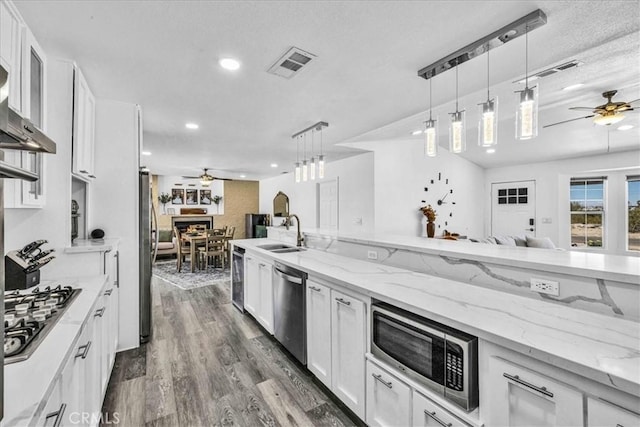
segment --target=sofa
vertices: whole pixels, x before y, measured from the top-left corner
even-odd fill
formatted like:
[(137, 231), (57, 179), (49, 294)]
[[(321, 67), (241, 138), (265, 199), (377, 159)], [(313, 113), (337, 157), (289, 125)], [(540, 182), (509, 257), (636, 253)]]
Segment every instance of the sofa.
[[(158, 230), (159, 235), (158, 238), (157, 256), (170, 255), (177, 254), (177, 246), (178, 242), (172, 230)], [(155, 243), (155, 234), (152, 238)]]
[(477, 239), (470, 239), (470, 241), (474, 242), (507, 246), (513, 246), (526, 247), (550, 249), (558, 249), (550, 238), (546, 237), (536, 237), (525, 235), (520, 236), (490, 236), (484, 239), (479, 240)]

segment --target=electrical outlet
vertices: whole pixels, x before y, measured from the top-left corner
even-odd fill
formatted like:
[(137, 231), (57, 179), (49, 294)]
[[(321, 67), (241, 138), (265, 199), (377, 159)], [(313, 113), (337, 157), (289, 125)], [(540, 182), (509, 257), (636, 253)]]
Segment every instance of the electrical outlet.
[(377, 251), (373, 251), (369, 250), (367, 253), (367, 258), (372, 260), (376, 260), (378, 259), (378, 255)]
[(530, 278), (530, 289), (533, 291), (550, 295), (559, 296), (559, 282), (545, 279)]

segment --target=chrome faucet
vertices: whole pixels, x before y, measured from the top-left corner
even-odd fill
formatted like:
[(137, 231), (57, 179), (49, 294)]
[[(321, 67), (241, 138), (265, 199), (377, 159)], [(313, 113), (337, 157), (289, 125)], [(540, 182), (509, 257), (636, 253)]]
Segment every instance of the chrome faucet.
[(286, 221), (285, 226), (288, 231), (291, 224), (291, 219), (293, 216), (296, 220), (297, 230), (297, 246), (300, 247), (302, 246), (304, 239), (302, 236), (300, 229), (300, 222), (299, 217), (295, 214), (291, 214), (286, 217)]

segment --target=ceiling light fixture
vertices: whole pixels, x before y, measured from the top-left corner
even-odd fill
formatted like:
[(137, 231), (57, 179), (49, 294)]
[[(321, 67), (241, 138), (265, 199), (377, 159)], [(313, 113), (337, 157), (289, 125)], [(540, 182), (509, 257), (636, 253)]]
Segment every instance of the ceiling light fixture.
[[(322, 125), (320, 125), (315, 129), (320, 131), (320, 154), (318, 160), (318, 177), (319, 179), (323, 179), (325, 174), (325, 165), (323, 151), (322, 127)], [(324, 126), (329, 126), (325, 122)]]
[(244, 174), (242, 174), (238, 176), (241, 178), (246, 178), (246, 175)]
[(296, 138), (296, 147), (297, 153), (295, 167), (295, 182), (298, 183), (301, 181), (301, 167), (299, 159), (299, 145), (300, 137)]
[(496, 152), (496, 149), (492, 148), (488, 148), (486, 151), (486, 153), (491, 154), (492, 154)]
[(149, 151), (142, 151), (142, 153), (141, 154), (145, 156), (150, 156), (152, 153)]
[(465, 110), (460, 111), (458, 104), (458, 66), (457, 63), (455, 68), (456, 72), (456, 110), (454, 113), (450, 113), (449, 140), (449, 148), (452, 153), (460, 153), (466, 150), (466, 139), (465, 116)]
[(185, 126), (188, 129), (194, 130), (199, 128), (199, 125), (195, 123), (186, 123)]
[(536, 137), (538, 132), (538, 87), (537, 85), (532, 88), (528, 88), (528, 23), (525, 29), (525, 88), (521, 91), (516, 91), (518, 95), (518, 100), (519, 106), (516, 113), (516, 139), (523, 140), (531, 139)]
[(275, 163), (271, 163), (270, 166), (272, 168), (277, 168), (278, 166), (279, 165)]
[(631, 125), (623, 125), (616, 128), (620, 131), (624, 131), (632, 129), (635, 126)]
[(302, 181), (305, 182), (308, 180), (308, 166), (306, 156), (306, 132), (303, 136), (303, 151), (302, 172)]
[(563, 91), (571, 91), (579, 88), (584, 86), (584, 83), (576, 83), (562, 88)]
[(240, 68), (240, 64), (237, 60), (230, 58), (223, 58), (219, 60), (219, 65), (223, 68), (227, 70), (234, 71), (238, 70)]
[(602, 112), (594, 118), (593, 122), (598, 125), (604, 126), (605, 125), (610, 125), (615, 124), (621, 121), (625, 118), (624, 114), (613, 111), (605, 111), (607, 112)]
[(314, 136), (315, 130), (314, 128), (311, 132), (311, 154), (310, 165), (309, 174), (310, 180), (315, 180), (316, 176), (316, 164), (314, 154)]
[[(297, 171), (300, 166), (299, 159), (299, 149), (298, 152), (298, 161), (296, 164), (296, 182), (305, 181), (309, 179), (314, 180), (316, 177), (323, 180), (325, 171), (325, 165), (323, 151), (322, 127), (328, 127), (328, 123), (322, 121), (292, 135), (292, 139), (296, 139), (297, 145), (301, 138), (303, 139), (303, 160), (300, 172)], [(306, 158), (306, 134), (311, 131), (312, 144), (311, 163), (310, 168)], [(320, 153), (316, 161), (313, 153), (314, 149), (314, 132), (320, 132)], [(302, 175), (300, 180), (298, 174)], [(317, 168), (317, 175), (316, 172), (316, 166)]]
[(490, 94), (490, 53), (487, 46), (487, 101), (483, 103), (479, 104), (479, 116), (480, 118), (478, 128), (478, 144), (482, 147), (489, 147), (497, 144), (498, 130), (498, 119), (497, 115), (498, 111), (498, 98), (491, 99)]
[(429, 119), (425, 121), (425, 155), (428, 157), (435, 157), (437, 154), (438, 139), (437, 138), (437, 126), (438, 122), (437, 118), (434, 120), (432, 116), (432, 79), (429, 79)]

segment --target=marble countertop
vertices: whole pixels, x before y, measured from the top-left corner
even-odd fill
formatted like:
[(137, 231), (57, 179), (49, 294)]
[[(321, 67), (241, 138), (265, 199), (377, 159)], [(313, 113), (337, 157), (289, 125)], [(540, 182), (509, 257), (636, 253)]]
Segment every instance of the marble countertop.
[[(640, 257), (603, 254), (584, 251), (569, 251), (507, 246), (475, 243), (463, 240), (455, 241), (379, 233), (343, 233), (330, 230), (302, 229), (303, 233), (316, 236), (323, 236), (337, 239), (339, 241), (350, 242), (368, 245), (376, 245), (442, 256), (461, 258), (489, 263), (501, 264), (565, 274), (583, 276), (629, 283), (640, 284)], [(273, 227), (274, 230), (284, 230), (284, 227)]]
[(74, 240), (71, 246), (65, 247), (64, 252), (70, 254), (77, 253), (98, 252), (102, 252), (106, 251), (111, 250), (119, 245), (120, 238), (106, 238), (102, 239), (78, 239)]
[[(55, 281), (51, 283), (63, 283), (82, 290), (63, 315), (29, 359), (4, 366), (4, 419), (0, 423), (1, 427), (8, 427), (33, 425), (51, 392), (56, 379), (61, 373), (64, 363), (68, 358), (80, 336), (82, 327), (104, 286), (107, 282), (107, 276), (92, 276)], [(44, 286), (49, 283), (43, 281), (40, 286)]]
[(455, 281), (310, 249), (300, 252), (278, 254), (258, 248), (258, 245), (281, 242), (271, 239), (234, 240), (233, 244), (307, 272), (311, 276), (333, 282), (355, 291), (396, 305), (517, 351), (636, 396), (640, 396), (640, 323), (532, 299)]

